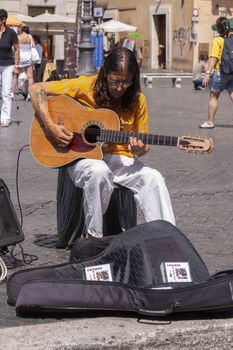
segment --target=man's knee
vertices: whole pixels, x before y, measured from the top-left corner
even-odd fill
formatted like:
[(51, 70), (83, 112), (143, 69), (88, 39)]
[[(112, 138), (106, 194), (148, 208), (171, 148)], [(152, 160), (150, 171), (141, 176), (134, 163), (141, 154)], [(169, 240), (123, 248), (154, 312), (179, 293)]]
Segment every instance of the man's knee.
[(149, 186), (158, 186), (163, 183), (164, 183), (164, 178), (162, 174), (158, 171), (155, 169), (146, 167), (146, 171), (143, 172), (143, 176), (145, 180), (146, 184), (147, 182)]
[(99, 162), (93, 163), (89, 170), (88, 178), (96, 180), (94, 181), (96, 182), (101, 182), (105, 180), (111, 180), (109, 181), (113, 182), (113, 175), (111, 171), (103, 161)]

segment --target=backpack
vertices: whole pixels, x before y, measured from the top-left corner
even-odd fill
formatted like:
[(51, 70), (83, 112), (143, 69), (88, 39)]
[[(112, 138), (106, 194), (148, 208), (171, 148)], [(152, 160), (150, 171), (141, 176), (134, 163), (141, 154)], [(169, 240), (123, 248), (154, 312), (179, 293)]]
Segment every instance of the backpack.
[(233, 37), (231, 36), (224, 39), (224, 45), (222, 54), (221, 63), (220, 69), (221, 73), (228, 74), (233, 74)]

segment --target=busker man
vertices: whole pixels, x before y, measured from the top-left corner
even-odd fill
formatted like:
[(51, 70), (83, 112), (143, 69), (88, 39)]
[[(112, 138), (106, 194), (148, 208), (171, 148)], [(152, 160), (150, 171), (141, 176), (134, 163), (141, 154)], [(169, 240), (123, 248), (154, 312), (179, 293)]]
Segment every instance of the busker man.
[[(143, 212), (146, 221), (151, 221), (161, 219), (175, 224), (175, 220), (169, 194), (163, 177), (158, 171), (143, 164), (138, 158), (148, 152), (149, 147), (136, 138), (131, 137), (127, 143), (119, 144), (106, 144), (103, 160), (87, 159), (81, 159), (69, 166), (68, 171), (74, 185), (84, 190), (84, 200), (83, 204), (85, 216), (86, 238), (99, 238), (103, 237), (102, 226), (103, 215), (106, 211), (114, 188), (114, 182), (130, 189), (134, 194), (135, 199)], [(30, 88), (30, 93), (32, 104), (56, 143), (65, 148), (72, 142), (73, 133), (64, 126), (54, 123), (49, 114), (47, 96), (52, 95), (66, 95), (77, 100), (88, 109), (93, 110), (101, 107), (110, 109), (117, 113), (120, 121), (121, 130), (148, 133), (148, 111), (146, 99), (140, 88), (140, 77), (138, 64), (134, 53), (127, 48), (117, 47), (107, 56), (97, 76), (82, 76), (78, 78), (60, 81), (37, 83)]]

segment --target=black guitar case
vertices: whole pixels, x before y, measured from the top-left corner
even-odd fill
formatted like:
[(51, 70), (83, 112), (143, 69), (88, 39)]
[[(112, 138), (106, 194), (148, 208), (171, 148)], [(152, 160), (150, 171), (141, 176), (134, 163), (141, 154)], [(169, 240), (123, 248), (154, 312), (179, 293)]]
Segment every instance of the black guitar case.
[(207, 267), (189, 240), (174, 226), (167, 222), (159, 220), (139, 225), (115, 236), (105, 250), (96, 257), (76, 262), (19, 271), (11, 275), (7, 283), (8, 304), (15, 305), (17, 314), (23, 316), (28, 315), (64, 313), (75, 312), (86, 310), (115, 310), (128, 311), (151, 316), (162, 316), (174, 313), (213, 310), (231, 309), (233, 305), (233, 271), (222, 271), (210, 277)]

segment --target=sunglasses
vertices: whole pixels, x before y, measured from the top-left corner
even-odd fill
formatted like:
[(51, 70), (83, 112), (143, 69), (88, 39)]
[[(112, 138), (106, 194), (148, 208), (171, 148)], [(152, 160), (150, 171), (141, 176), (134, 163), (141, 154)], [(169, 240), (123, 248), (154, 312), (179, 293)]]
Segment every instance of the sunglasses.
[(120, 80), (115, 80), (108, 78), (107, 78), (109, 85), (113, 88), (117, 88), (121, 85), (123, 88), (127, 88), (132, 85), (133, 82), (132, 81)]

